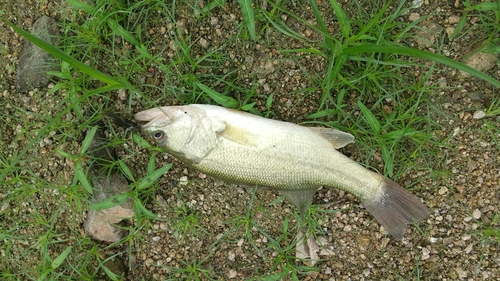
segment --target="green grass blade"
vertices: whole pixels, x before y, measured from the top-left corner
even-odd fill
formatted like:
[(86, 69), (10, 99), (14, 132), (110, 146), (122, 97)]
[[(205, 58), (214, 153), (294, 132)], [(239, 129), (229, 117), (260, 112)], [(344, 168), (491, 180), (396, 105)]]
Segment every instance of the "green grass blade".
[(134, 36), (115, 21), (109, 18), (108, 17), (107, 22), (112, 31), (121, 37), (126, 41), (137, 47), (141, 47), (141, 44)]
[(198, 87), (218, 104), (228, 108), (236, 108), (239, 106), (239, 102), (233, 98), (228, 96), (225, 96), (210, 88), (199, 82), (195, 83)]
[(404, 54), (429, 60), (449, 66), (456, 69), (461, 70), (479, 78), (497, 87), (500, 87), (500, 81), (493, 78), (475, 69), (460, 62), (453, 60), (441, 55), (415, 49), (405, 47), (393, 46), (389, 46), (369, 44), (362, 45), (346, 48), (343, 50), (342, 55), (357, 54), (366, 52), (373, 53), (393, 53)]
[(169, 170), (172, 166), (172, 164), (168, 164), (168, 165), (162, 167), (152, 173), (150, 173), (142, 179), (139, 182), (137, 186), (138, 190), (142, 190), (147, 188), (152, 185), (155, 181)]
[(81, 10), (88, 14), (92, 14), (94, 12), (94, 8), (91, 6), (83, 2), (75, 0), (67, 0), (68, 3), (76, 10)]
[(153, 152), (150, 156), (150, 158), (148, 162), (147, 171), (148, 174), (151, 174), (155, 172), (155, 166), (156, 158), (155, 156), (156, 154), (153, 150)]
[(134, 210), (135, 210), (137, 215), (142, 214), (143, 214), (152, 219), (157, 219), (158, 217), (153, 213), (145, 208), (140, 199), (136, 198), (134, 198)]
[(250, 0), (237, 0), (240, 5), (243, 16), (247, 29), (252, 40), (255, 41), (257, 40), (256, 34), (255, 21), (254, 14), (254, 10), (252, 6), (252, 1)]
[(70, 246), (64, 250), (61, 254), (52, 261), (51, 266), (53, 269), (57, 269), (64, 261), (67, 257), (71, 251), (72, 250), (72, 246)]
[(108, 198), (108, 199), (98, 202), (93, 203), (87, 207), (91, 210), (102, 210), (111, 208), (120, 205), (129, 199), (132, 196), (128, 193), (124, 193), (120, 194), (114, 195), (113, 196)]
[(94, 126), (87, 134), (85, 138), (82, 143), (80, 150), (80, 154), (82, 155), (86, 153), (95, 135), (98, 128), (98, 126)]
[(74, 172), (77, 179), (82, 185), (86, 191), (90, 194), (93, 194), (93, 188), (88, 179), (84, 171), (80, 161), (77, 161), (75, 165)]
[(298, 40), (303, 40), (307, 39), (306, 37), (296, 32), (292, 29), (282, 22), (278, 23), (273, 20), (268, 14), (270, 14), (268, 12), (264, 12), (264, 16), (267, 20), (267, 21), (271, 23), (274, 28), (288, 37)]
[(337, 16), (339, 24), (342, 34), (345, 39), (347, 39), (351, 36), (351, 32), (350, 21), (349, 19), (342, 8), (336, 0), (330, 0), (330, 3), (334, 11)]
[(122, 172), (129, 180), (134, 181), (135, 181), (133, 175), (131, 171), (128, 167), (122, 160), (118, 160), (119, 165)]
[(127, 87), (124, 85), (117, 80), (77, 60), (68, 55), (51, 44), (41, 39), (18, 27), (12, 23), (7, 20), (2, 18), (1, 20), (15, 31), (40, 48), (55, 57), (66, 62), (82, 72), (109, 85), (120, 85), (122, 89)]
[[(319, 29), (325, 34), (329, 34), (328, 28), (327, 28), (322, 16), (317, 5), (315, 0), (311, 0), (310, 3), (312, 9), (319, 26)], [(325, 42), (329, 50), (334, 51), (335, 49), (335, 42), (332, 38), (328, 36), (324, 36)]]
[(133, 134), (133, 141), (138, 145), (147, 149), (148, 150), (153, 150), (157, 149), (157, 147), (152, 145), (147, 141), (139, 135), (137, 134)]
[(453, 33), (449, 36), (449, 40), (453, 40), (457, 35), (461, 34), (467, 22), (467, 17), (468, 17), (467, 13), (464, 13), (461, 17), (458, 23), (456, 28), (454, 29)]
[(500, 9), (500, 2), (494, 2), (491, 1), (487, 2), (483, 2), (476, 5), (472, 6), (466, 8), (465, 11), (475, 10), (476, 11), (495, 11)]
[(387, 1), (377, 14), (372, 18), (368, 24), (363, 27), (361, 31), (359, 31), (356, 35), (349, 39), (349, 42), (354, 42), (358, 40), (359, 39), (368, 39), (372, 40), (376, 39), (371, 36), (367, 36), (366, 33), (372, 30), (374, 25), (379, 24), (380, 24), (380, 20), (386, 11), (390, 6), (392, 4), (392, 0), (391, 1)]
[(370, 127), (374, 133), (376, 135), (380, 135), (380, 127), (381, 129), (380, 123), (373, 114), (370, 109), (369, 109), (360, 101), (357, 102), (357, 103), (367, 123)]

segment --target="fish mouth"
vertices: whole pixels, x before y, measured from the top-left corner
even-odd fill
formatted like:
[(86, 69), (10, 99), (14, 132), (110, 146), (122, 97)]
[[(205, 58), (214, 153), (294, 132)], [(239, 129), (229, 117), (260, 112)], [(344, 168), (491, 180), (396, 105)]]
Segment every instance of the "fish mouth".
[(107, 118), (113, 121), (113, 123), (120, 127), (124, 128), (128, 130), (131, 129), (135, 130), (139, 130), (141, 128), (140, 125), (133, 121), (128, 119), (125, 119), (124, 117), (114, 113), (110, 112), (104, 112), (103, 117)]
[(167, 119), (168, 120), (169, 119), (168, 115), (165, 111), (160, 108), (153, 108), (151, 109), (139, 112), (134, 115), (134, 119), (137, 121), (142, 122), (147, 122), (147, 123), (140, 126), (143, 130), (144, 129), (153, 125), (160, 121)]

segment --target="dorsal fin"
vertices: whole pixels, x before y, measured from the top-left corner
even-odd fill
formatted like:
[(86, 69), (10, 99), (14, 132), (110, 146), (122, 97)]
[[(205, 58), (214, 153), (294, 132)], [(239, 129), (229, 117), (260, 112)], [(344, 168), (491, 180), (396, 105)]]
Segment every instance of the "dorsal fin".
[(335, 129), (318, 127), (306, 127), (315, 133), (321, 136), (331, 143), (334, 147), (336, 149), (337, 149), (341, 148), (350, 143), (354, 142), (354, 136), (348, 133), (340, 131)]

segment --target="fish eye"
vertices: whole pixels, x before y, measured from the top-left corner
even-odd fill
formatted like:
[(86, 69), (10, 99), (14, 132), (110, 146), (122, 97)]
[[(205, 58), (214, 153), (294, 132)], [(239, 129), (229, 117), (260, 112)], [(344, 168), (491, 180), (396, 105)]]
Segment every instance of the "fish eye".
[(157, 141), (161, 141), (164, 137), (165, 133), (164, 135), (164, 132), (160, 131), (154, 131), (152, 135), (155, 140)]

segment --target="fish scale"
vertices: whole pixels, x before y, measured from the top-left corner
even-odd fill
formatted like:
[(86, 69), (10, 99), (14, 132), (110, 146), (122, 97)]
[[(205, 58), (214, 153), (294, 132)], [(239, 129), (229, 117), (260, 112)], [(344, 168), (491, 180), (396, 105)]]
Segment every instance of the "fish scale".
[(302, 214), (306, 213), (316, 191), (321, 185), (342, 189), (358, 197), (371, 214), (382, 224), (387, 231), (397, 239), (401, 239), (407, 228), (407, 224), (421, 221), (429, 215), (429, 210), (419, 199), (391, 180), (362, 166), (336, 150), (353, 141), (352, 135), (334, 129), (305, 127), (291, 123), (269, 119), (243, 112), (217, 106), (192, 104), (193, 105), (159, 107), (140, 112), (135, 115), (135, 120), (149, 122), (141, 127), (157, 144), (189, 166), (209, 175), (233, 183), (268, 188), (279, 192), (297, 206)]

